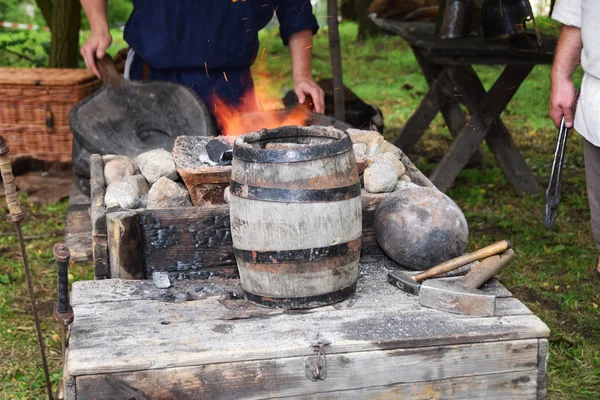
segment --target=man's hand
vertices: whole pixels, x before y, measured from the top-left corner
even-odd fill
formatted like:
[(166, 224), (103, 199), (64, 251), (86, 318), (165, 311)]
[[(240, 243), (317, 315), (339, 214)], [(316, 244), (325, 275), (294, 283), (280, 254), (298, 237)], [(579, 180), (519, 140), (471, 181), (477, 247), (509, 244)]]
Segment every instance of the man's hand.
[(574, 122), (574, 104), (576, 92), (572, 78), (573, 74), (579, 63), (582, 49), (581, 32), (579, 28), (565, 25), (563, 25), (561, 31), (558, 42), (551, 74), (550, 115), (557, 128), (560, 127), (561, 118), (564, 116), (566, 127), (571, 128)]
[(319, 85), (314, 82), (311, 78), (307, 78), (296, 81), (294, 85), (294, 91), (298, 98), (299, 103), (302, 104), (306, 101), (306, 95), (311, 95), (314, 105), (314, 111), (317, 113), (324, 113), (324, 92)]
[(108, 31), (98, 33), (92, 32), (91, 35), (82, 47), (80, 52), (88, 68), (92, 70), (96, 76), (101, 77), (95, 61), (103, 58), (107, 49), (112, 44), (112, 37)]
[(304, 103), (306, 95), (311, 95), (314, 103), (314, 111), (318, 113), (324, 113), (324, 91), (312, 80), (312, 69), (311, 65), (312, 57), (312, 30), (304, 30), (294, 33), (289, 40), (289, 46), (291, 57), (294, 82), (294, 91), (298, 98), (299, 103)]
[(569, 79), (563, 79), (556, 81), (552, 80), (550, 99), (550, 115), (556, 127), (560, 127), (561, 118), (564, 116), (565, 126), (568, 128), (572, 128), (574, 121), (574, 103), (576, 92), (574, 83)]

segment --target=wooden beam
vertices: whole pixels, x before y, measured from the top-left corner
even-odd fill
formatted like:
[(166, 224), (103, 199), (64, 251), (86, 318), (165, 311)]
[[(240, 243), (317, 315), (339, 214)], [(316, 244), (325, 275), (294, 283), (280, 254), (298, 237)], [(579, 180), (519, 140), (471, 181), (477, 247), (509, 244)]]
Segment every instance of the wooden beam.
[(459, 172), (465, 167), (469, 160), (479, 149), (481, 143), (489, 133), (495, 120), (510, 101), (523, 81), (529, 73), (532, 67), (519, 67), (507, 66), (485, 97), (478, 112), (474, 114), (453, 142), (450, 148), (431, 174), (430, 180), (443, 192), (447, 191), (454, 181)]
[[(515, 189), (519, 195), (528, 194), (538, 194), (543, 191), (535, 176), (527, 165), (521, 154), (516, 146), (512, 137), (508, 129), (498, 116), (494, 121), (490, 131), (485, 139), (490, 149), (497, 160), (507, 179)], [(472, 114), (478, 111), (486, 95), (485, 89), (472, 67), (467, 66), (448, 68), (448, 72), (460, 92), (463, 93), (463, 101)], [(523, 69), (524, 75), (526, 70), (531, 70), (527, 67), (513, 67)]]
[(328, 0), (327, 6), (328, 12), (327, 19), (328, 17), (329, 42), (332, 72), (334, 102), (335, 118), (341, 121), (345, 121), (344, 89), (343, 80), (341, 54), (341, 48), (338, 21), (338, 9), (337, 0)]

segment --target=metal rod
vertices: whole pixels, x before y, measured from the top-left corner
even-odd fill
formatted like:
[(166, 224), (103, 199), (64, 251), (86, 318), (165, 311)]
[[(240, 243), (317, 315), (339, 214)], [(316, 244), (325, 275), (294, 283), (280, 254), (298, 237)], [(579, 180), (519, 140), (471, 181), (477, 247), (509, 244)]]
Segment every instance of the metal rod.
[(0, 135), (0, 173), (2, 176), (9, 213), (7, 220), (12, 223), (15, 224), (19, 241), (22, 258), (25, 271), (29, 294), (33, 313), (40, 351), (42, 359), (48, 394), (48, 399), (53, 400), (52, 389), (46, 355), (46, 351), (38, 315), (29, 264), (20, 222), (25, 216), (21, 210), (19, 202), (11, 164), (8, 154), (9, 150), (3, 137)]
[(340, 121), (345, 121), (345, 113), (343, 77), (342, 71), (341, 50), (338, 19), (338, 7), (337, 0), (328, 0), (328, 10), (327, 14), (328, 19), (329, 41), (330, 54), (332, 70), (333, 93), (332, 94), (334, 98), (334, 117)]

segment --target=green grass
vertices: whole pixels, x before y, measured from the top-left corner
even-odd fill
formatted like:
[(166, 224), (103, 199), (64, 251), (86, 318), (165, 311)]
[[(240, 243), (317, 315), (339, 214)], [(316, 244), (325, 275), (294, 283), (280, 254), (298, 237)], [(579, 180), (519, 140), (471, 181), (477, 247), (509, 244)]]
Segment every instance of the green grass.
[[(483, 166), (462, 171), (449, 193), (464, 211), (470, 226), (469, 251), (503, 239), (510, 239), (519, 257), (500, 272), (500, 280), (550, 327), (549, 399), (600, 399), (600, 275), (594, 271), (599, 256), (592, 242), (586, 191), (581, 138), (574, 133), (569, 139), (563, 182), (563, 199), (559, 208), (559, 216), (555, 229), (546, 230), (542, 220), (544, 198), (517, 197), (485, 145)], [(365, 100), (384, 109), (388, 140), (395, 136), (414, 110), (426, 89), (426, 84), (407, 45), (397, 37), (382, 37), (363, 43), (355, 43), (356, 26), (344, 23), (341, 28), (344, 59), (344, 83)], [(24, 278), (12, 225), (0, 221), (0, 370), (0, 398), (43, 398), (43, 380)], [(549, 66), (538, 66), (518, 90), (503, 116), (527, 162), (539, 178), (540, 185), (546, 186), (551, 166), (557, 132), (548, 116)], [(50, 306), (55, 300), (55, 280), (51, 256), (52, 245), (62, 238), (49, 236), (28, 241), (28, 248), (44, 319), (44, 327), (54, 379), (58, 379), (60, 371), (58, 327), (49, 315)], [(289, 57), (275, 31), (261, 33), (265, 51), (256, 68), (258, 85), (267, 85), (275, 97), (292, 87)], [(410, 156), (424, 172), (431, 172), (434, 163), (449, 147), (450, 139), (442, 119), (438, 117)], [(28, 208), (28, 218), (23, 222), (28, 236), (52, 235), (63, 230), (66, 202), (40, 209)], [(329, 76), (329, 61), (326, 30), (322, 30), (314, 40), (314, 68), (316, 76)], [(489, 87), (500, 72), (497, 67), (477, 67), (485, 86)], [(74, 267), (72, 280), (91, 278), (90, 265)], [(558, 28), (546, 19), (537, 19), (546, 32), (556, 33)]]

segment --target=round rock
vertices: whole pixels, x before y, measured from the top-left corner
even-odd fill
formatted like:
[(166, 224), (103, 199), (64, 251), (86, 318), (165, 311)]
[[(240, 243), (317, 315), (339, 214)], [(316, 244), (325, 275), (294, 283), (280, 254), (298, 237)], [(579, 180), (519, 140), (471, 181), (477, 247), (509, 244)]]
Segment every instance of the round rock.
[(456, 203), (445, 194), (434, 188), (422, 187), (400, 179), (395, 191), (384, 199), (378, 207), (375, 213), (374, 224), (377, 242), (385, 253), (393, 260), (404, 267), (414, 270), (425, 270), (445, 261), (463, 255), (466, 248), (468, 239), (468, 227), (465, 216)]
[(122, 156), (124, 157), (117, 157), (113, 158), (105, 164), (104, 169), (104, 174), (105, 182), (107, 186), (113, 183), (119, 182), (123, 179), (128, 176), (132, 176), (136, 173), (136, 169), (132, 161), (128, 157)]
[(363, 174), (364, 186), (369, 193), (381, 193), (393, 191), (397, 184), (397, 172), (395, 168), (387, 163), (379, 162), (372, 162), (365, 170)]
[(153, 184), (158, 181), (162, 176), (174, 181), (179, 178), (174, 161), (171, 153), (163, 149), (156, 149), (138, 155), (136, 159), (142, 175), (147, 179), (150, 184)]

